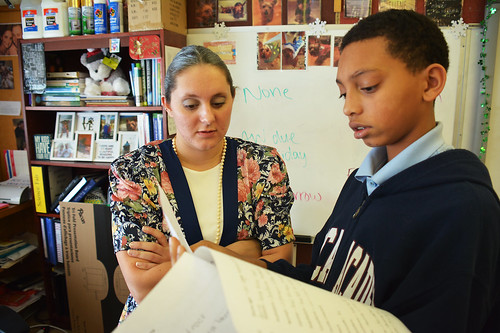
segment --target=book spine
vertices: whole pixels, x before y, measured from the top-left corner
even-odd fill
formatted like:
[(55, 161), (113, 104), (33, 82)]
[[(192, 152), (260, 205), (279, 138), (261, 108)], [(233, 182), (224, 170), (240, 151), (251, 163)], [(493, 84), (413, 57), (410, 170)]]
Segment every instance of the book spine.
[(45, 219), (46, 218), (42, 217), (40, 219), (40, 224), (42, 237), (42, 241), (44, 252), (44, 256), (47, 260), (48, 259), (47, 240), (46, 236)]
[(75, 186), (79, 181), (80, 179), (80, 177), (75, 177), (65, 188), (61, 193), (59, 196), (51, 205), (50, 211), (55, 211), (55, 210), (59, 204), (59, 201), (62, 201)]
[(142, 83), (142, 106), (147, 106), (147, 94), (146, 75), (146, 71), (145, 66), (146, 68), (145, 61), (146, 63), (145, 59), (141, 59), (140, 64), (141, 62), (142, 76), (141, 75)]
[[(84, 176), (80, 180), (66, 196), (62, 201), (65, 202), (69, 202), (78, 192), (82, 187), (86, 184), (87, 180)], [(58, 204), (55, 210), (56, 214), (60, 212), (60, 204)]]
[(54, 220), (51, 218), (46, 217), (45, 220), (46, 233), (48, 258), (49, 262), (53, 265), (57, 265), (57, 255), (55, 239), (55, 233)]
[(48, 192), (48, 186), (47, 173), (43, 166), (39, 166), (33, 165), (31, 169), (33, 188), (33, 198), (35, 202), (35, 208), (36, 212), (41, 213), (48, 213), (48, 208), (49, 200), (50, 196)]
[(153, 114), (152, 118), (153, 126), (153, 140), (158, 140), (158, 121), (157, 114)]
[(156, 82), (157, 74), (157, 67), (156, 65), (157, 59), (151, 59), (151, 71), (152, 85), (152, 105), (154, 106), (158, 105), (157, 102), (157, 86)]
[(40, 96), (41, 101), (80, 101), (80, 97), (78, 93), (78, 95), (53, 95), (45, 95), (45, 94)]
[(134, 71), (134, 83), (135, 91), (134, 93), (136, 106), (142, 106), (142, 71), (139, 63), (136, 63), (133, 69)]
[(57, 262), (59, 263), (63, 263), (63, 255), (62, 242), (61, 221), (59, 220), (54, 220), (54, 229), (56, 249), (56, 254)]
[(74, 202), (82, 202), (85, 196), (96, 184), (95, 180), (94, 179), (90, 179), (75, 196), (69, 201)]
[(79, 86), (75, 86), (73, 87), (69, 86), (63, 87), (50, 87), (50, 86), (45, 88), (45, 92), (46, 94), (55, 93), (77, 93), (79, 94), (81, 90)]
[(161, 59), (158, 59), (157, 64), (157, 77), (156, 81), (158, 93), (157, 96), (157, 105), (161, 105), (161, 96), (162, 92), (161, 90), (162, 84), (161, 65)]
[(151, 59), (147, 59), (145, 60), (146, 70), (146, 95), (147, 105), (149, 106), (153, 105), (152, 96), (152, 80)]

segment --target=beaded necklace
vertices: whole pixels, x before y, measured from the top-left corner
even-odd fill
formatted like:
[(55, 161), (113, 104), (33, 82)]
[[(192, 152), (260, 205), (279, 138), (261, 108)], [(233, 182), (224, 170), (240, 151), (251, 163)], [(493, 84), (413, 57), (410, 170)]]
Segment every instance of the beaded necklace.
[[(214, 243), (218, 244), (220, 240), (221, 235), (221, 231), (222, 219), (221, 220), (222, 212), (222, 196), (223, 174), (223, 170), (226, 152), (227, 146), (227, 142), (224, 136), (224, 142), (222, 154), (221, 158), (220, 167), (218, 187), (218, 194), (217, 217), (217, 224), (216, 237)], [(172, 140), (172, 146), (175, 153), (178, 157), (178, 154), (176, 144), (176, 136)]]

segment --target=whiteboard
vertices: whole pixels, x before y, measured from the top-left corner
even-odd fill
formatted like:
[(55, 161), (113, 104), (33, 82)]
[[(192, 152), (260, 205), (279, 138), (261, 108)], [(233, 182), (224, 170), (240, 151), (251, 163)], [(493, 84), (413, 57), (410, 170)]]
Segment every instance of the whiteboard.
[[(348, 126), (347, 118), (343, 113), (343, 100), (339, 99), (339, 92), (335, 82), (337, 67), (310, 66), (305, 70), (257, 70), (257, 33), (279, 31), (309, 31), (309, 26), (289, 26), (230, 27), (224, 40), (236, 42), (236, 64), (228, 65), (237, 88), (230, 127), (228, 135), (267, 145), (276, 147), (286, 163), (295, 200), (292, 210), (292, 224), (295, 234), (315, 236), (324, 224), (331, 213), (337, 198), (350, 171), (358, 167), (369, 150), (362, 141), (355, 139), (352, 131)], [(441, 96), (436, 102), (436, 118), (443, 123), (445, 140), (450, 144), (454, 143), (457, 95), (461, 46), (460, 39), (456, 39), (447, 28), (442, 28), (450, 47), (450, 67), (447, 84)], [(216, 41), (214, 29), (189, 29), (186, 43), (201, 45), (205, 42)], [(343, 36), (352, 25), (326, 25), (327, 35), (331, 35), (332, 42), (335, 36)]]

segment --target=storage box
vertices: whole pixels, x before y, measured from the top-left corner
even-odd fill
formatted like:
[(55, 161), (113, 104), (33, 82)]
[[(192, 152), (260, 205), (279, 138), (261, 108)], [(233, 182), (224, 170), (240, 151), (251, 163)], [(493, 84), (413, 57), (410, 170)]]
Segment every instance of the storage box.
[(130, 0), (128, 3), (128, 25), (129, 31), (137, 31), (161, 29), (165, 29), (185, 35), (187, 34), (186, 1), (184, 0), (140, 0)]
[(61, 202), (61, 220), (64, 261), (72, 333), (89, 332), (95, 333), (104, 332), (110, 332), (117, 326), (120, 315), (129, 292), (118, 265), (113, 249), (111, 232), (111, 214), (108, 206), (88, 203)]

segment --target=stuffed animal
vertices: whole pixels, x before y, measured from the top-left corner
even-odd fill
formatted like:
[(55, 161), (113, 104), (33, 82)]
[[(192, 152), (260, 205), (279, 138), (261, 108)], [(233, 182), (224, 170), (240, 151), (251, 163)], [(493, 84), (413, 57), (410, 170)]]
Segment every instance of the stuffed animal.
[(107, 49), (103, 48), (104, 49), (88, 49), (88, 52), (82, 54), (80, 61), (89, 71), (90, 77), (87, 77), (85, 81), (85, 87), (84, 94), (87, 96), (112, 95), (128, 95), (130, 92), (129, 84), (123, 71), (118, 67), (114, 70), (102, 62), (107, 53)]

